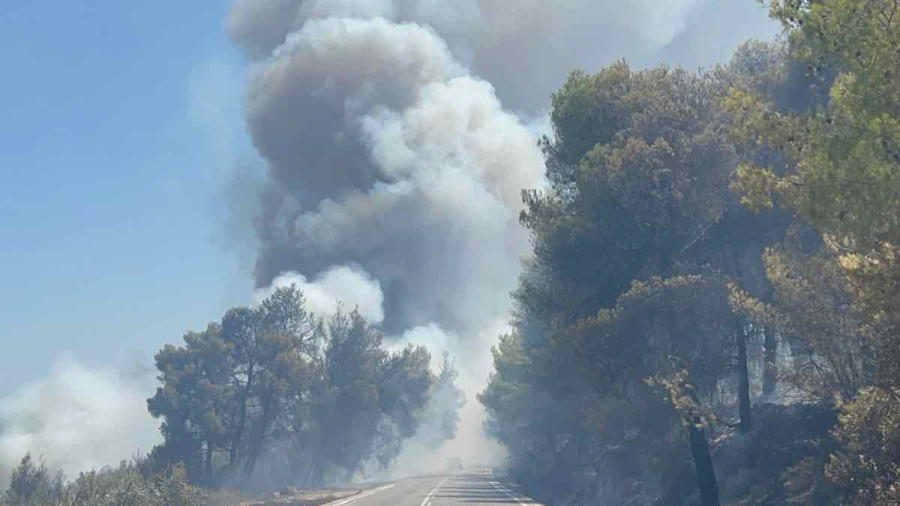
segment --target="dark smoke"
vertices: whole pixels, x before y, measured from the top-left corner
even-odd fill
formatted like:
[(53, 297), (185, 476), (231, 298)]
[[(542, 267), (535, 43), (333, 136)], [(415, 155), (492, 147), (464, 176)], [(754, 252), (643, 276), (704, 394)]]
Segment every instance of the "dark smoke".
[(256, 277), (258, 287), (264, 287), (285, 270), (312, 276), (334, 267), (353, 264), (379, 281), (385, 292), (385, 327), (395, 332), (434, 321), (453, 330), (473, 332), (505, 311), (508, 303), (506, 294), (518, 271), (519, 258), (527, 249), (527, 239), (517, 222), (521, 189), (541, 184), (542, 160), (533, 135), (517, 117), (503, 110), (490, 84), (468, 74), (433, 30), (419, 24), (398, 24), (379, 18), (369, 20), (328, 18), (308, 21), (268, 58), (255, 65), (247, 105), (247, 120), (254, 143), (269, 165), (269, 190), (264, 194)]

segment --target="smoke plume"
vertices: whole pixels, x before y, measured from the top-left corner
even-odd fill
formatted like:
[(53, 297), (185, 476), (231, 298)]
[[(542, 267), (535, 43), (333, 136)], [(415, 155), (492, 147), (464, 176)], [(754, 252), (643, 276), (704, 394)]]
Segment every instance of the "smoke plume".
[(24, 386), (8, 397), (0, 398), (0, 486), (7, 481), (11, 470), (28, 451), (35, 457), (43, 456), (49, 468), (62, 471), (70, 478), (85, 470), (116, 464), (135, 455), (139, 451), (148, 452), (160, 439), (157, 422), (147, 413), (146, 400), (153, 387), (154, 375), (143, 370), (130, 375), (109, 369), (89, 368), (70, 357), (58, 360), (47, 377)]
[(268, 288), (258, 290), (254, 296), (254, 303), (258, 304), (272, 294), (276, 288), (295, 285), (304, 293), (306, 310), (317, 316), (327, 320), (336, 313), (338, 304), (342, 303), (351, 308), (356, 308), (369, 321), (378, 325), (385, 319), (383, 306), (384, 298), (379, 281), (371, 278), (369, 274), (356, 266), (335, 266), (322, 273), (313, 281), (307, 281), (306, 277), (296, 272), (286, 272), (276, 277)]
[(432, 29), (418, 24), (396, 24), (383, 19), (311, 19), (254, 68), (247, 105), (247, 121), (254, 144), (269, 166), (269, 187), (264, 197), (259, 237), (261, 244), (256, 269), (257, 284), (263, 288), (287, 270), (313, 277), (336, 266), (355, 264), (379, 281), (385, 296), (384, 328), (394, 332), (434, 322), (458, 332), (473, 332), (508, 308), (507, 293), (518, 272), (520, 256), (528, 250), (527, 236), (517, 223), (521, 189), (540, 185), (543, 159), (530, 132), (515, 115), (504, 111), (490, 84), (467, 73)]
[[(424, 0), (236, 0), (227, 19), (228, 34), (250, 59), (250, 76), (245, 108), (247, 126), (252, 142), (269, 169), (256, 219), (257, 255), (254, 278), (260, 294), (292, 280), (298, 282), (318, 311), (329, 314), (338, 298), (357, 306), (386, 330), (393, 347), (408, 343), (427, 344), (436, 358), (445, 349), (457, 356), (469, 400), (459, 437), (471, 439), (451, 446), (481, 448), (480, 412), (473, 395), (484, 386), (491, 368), (490, 346), (506, 327), (510, 308), (509, 292), (515, 287), (522, 259), (531, 250), (527, 235), (518, 223), (522, 189), (543, 186), (543, 163), (535, 133), (546, 133), (549, 96), (575, 67), (595, 71), (623, 56), (639, 65), (655, 63), (661, 56), (692, 67), (726, 59), (735, 46), (763, 24), (764, 12), (755, 3), (726, 0), (639, 0), (628, 2), (585, 0)], [(403, 451), (422, 467), (421, 450), (414, 439)], [(722, 33), (720, 26), (741, 18), (741, 28)], [(707, 33), (713, 43), (698, 43)]]
[[(385, 298), (384, 327), (394, 333), (433, 323), (467, 337), (506, 312), (509, 292), (519, 271), (519, 259), (529, 251), (527, 238), (517, 223), (521, 189), (540, 186), (544, 166), (535, 142), (535, 130), (546, 130), (545, 115), (549, 95), (573, 68), (596, 70), (622, 56), (648, 63), (661, 54), (678, 62), (671, 48), (686, 47), (680, 60), (689, 65), (725, 59), (745, 35), (736, 27), (734, 40), (722, 41), (720, 26), (741, 18), (740, 27), (759, 27), (766, 16), (754, 2), (686, 0), (619, 2), (576, 0), (507, 2), (496, 0), (236, 0), (228, 18), (228, 33), (251, 59), (251, 75), (246, 103), (246, 121), (253, 144), (269, 167), (256, 232), (259, 243), (255, 274), (257, 288), (269, 286), (276, 277), (289, 270), (310, 277), (336, 266), (355, 264), (380, 282)], [(704, 53), (703, 35), (709, 33), (719, 54)]]
[[(459, 412), (460, 416), (456, 437), (436, 448), (430, 443), (440, 437), (439, 428), (427, 423), (421, 425), (415, 437), (405, 442), (395, 464), (385, 472), (374, 476), (373, 480), (394, 479), (430, 472), (440, 472), (446, 470), (446, 461), (450, 458), (460, 458), (465, 465), (481, 465), (485, 466), (502, 465), (506, 452), (502, 445), (485, 437), (483, 430), (486, 415), (474, 395), (483, 389), (492, 368), (491, 356), (489, 348), (499, 335), (510, 330), (505, 318), (499, 318), (476, 335), (464, 340), (452, 333), (445, 332), (434, 323), (410, 329), (389, 346), (395, 349), (400, 349), (409, 344), (426, 344), (432, 352), (432, 369), (437, 371), (443, 351), (456, 358), (455, 363), (460, 372), (456, 384), (466, 392), (466, 403)], [(446, 403), (453, 399), (444, 399)]]
[(518, 0), (512, 3), (499, 0), (237, 0), (228, 19), (228, 29), (233, 39), (255, 60), (267, 58), (290, 34), (299, 31), (311, 19), (332, 18), (368, 19), (382, 17), (398, 23), (412, 22), (431, 27), (447, 44), (456, 60), (493, 85), (507, 108), (530, 115), (544, 110), (549, 103), (549, 96), (565, 79), (567, 72), (577, 68), (593, 71), (623, 57), (639, 65), (653, 64), (665, 60), (691, 69), (727, 59), (735, 46), (746, 38), (775, 35), (777, 27), (766, 19), (765, 9), (753, 1), (713, 0), (634, 0), (627, 2), (603, 0)]

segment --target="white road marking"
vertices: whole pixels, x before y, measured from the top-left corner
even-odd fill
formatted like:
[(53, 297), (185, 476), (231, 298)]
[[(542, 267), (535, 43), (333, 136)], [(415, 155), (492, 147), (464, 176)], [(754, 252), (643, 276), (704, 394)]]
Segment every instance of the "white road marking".
[(357, 501), (375, 494), (391, 488), (395, 486), (395, 484), (391, 484), (389, 485), (383, 486), (369, 491), (365, 493), (356, 495), (349, 498), (335, 502), (329, 503), (324, 506), (345, 506), (353, 503)]
[(510, 493), (508, 488), (501, 488), (500, 484), (495, 481), (491, 481), (492, 486), (499, 491), (503, 493), (511, 499), (517, 502), (521, 506), (527, 506), (535, 504), (531, 502), (527, 503), (521, 502), (522, 499)]
[(432, 489), (419, 506), (427, 506), (435, 492), (445, 483), (448, 478), (448, 477), (443, 478), (434, 489)]

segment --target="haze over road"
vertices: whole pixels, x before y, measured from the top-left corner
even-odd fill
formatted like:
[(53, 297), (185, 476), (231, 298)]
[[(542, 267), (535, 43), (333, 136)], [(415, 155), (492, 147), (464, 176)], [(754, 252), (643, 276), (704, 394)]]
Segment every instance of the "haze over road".
[(539, 504), (519, 494), (502, 483), (494, 476), (477, 470), (469, 472), (447, 475), (436, 475), (407, 479), (388, 485), (370, 490), (354, 497), (332, 503), (328, 506), (457, 506), (477, 504), (481, 506), (502, 505), (517, 505), (540, 506)]

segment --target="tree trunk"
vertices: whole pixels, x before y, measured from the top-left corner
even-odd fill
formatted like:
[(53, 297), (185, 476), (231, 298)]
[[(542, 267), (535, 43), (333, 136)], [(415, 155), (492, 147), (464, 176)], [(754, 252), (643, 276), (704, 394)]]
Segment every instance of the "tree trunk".
[(336, 403), (330, 407), (326, 422), (322, 428), (323, 432), (322, 436), (322, 440), (318, 448), (313, 455), (309, 466), (305, 474), (301, 487), (306, 488), (312, 475), (314, 480), (313, 484), (317, 486), (322, 486), (324, 479), (324, 464), (322, 461), (322, 456), (329, 441), (329, 437), (331, 433), (330, 429), (333, 423), (336, 411)]
[(259, 428), (256, 432), (248, 450), (248, 455), (244, 464), (243, 475), (245, 479), (251, 476), (257, 463), (263, 447), (268, 430), (274, 419), (275, 407), (275, 401), (270, 394), (265, 396), (262, 408), (263, 412)]
[(375, 439), (377, 434), (378, 424), (381, 420), (381, 414), (377, 412), (370, 415), (372, 419), (368, 428), (368, 433), (363, 436), (365, 442), (356, 451), (351, 460), (348, 461), (349, 465), (346, 469), (348, 475), (344, 482), (350, 483), (353, 477), (363, 464), (363, 460), (367, 455), (371, 456), (372, 443)]
[(777, 362), (778, 339), (772, 329), (765, 329), (764, 348), (764, 363), (763, 386), (762, 390), (764, 395), (770, 395), (774, 393), (776, 388)]
[(743, 324), (738, 321), (736, 337), (738, 352), (738, 390), (740, 421), (740, 433), (745, 434), (752, 430), (752, 411), (749, 387), (749, 379), (747, 351), (747, 336)]
[(213, 446), (211, 442), (207, 439), (206, 446), (206, 456), (205, 463), (206, 479), (209, 486), (213, 486), (213, 468), (212, 464), (213, 456)]
[[(752, 422), (752, 414), (750, 402), (749, 387), (749, 377), (747, 361), (747, 336), (743, 326), (742, 322), (738, 322), (737, 335), (736, 337), (738, 349), (738, 390), (740, 419), (740, 429), (741, 433), (745, 433), (751, 430)], [(745, 285), (744, 275), (741, 267), (735, 239), (732, 232), (731, 248), (730, 248), (734, 271), (741, 285)]]
[(254, 365), (252, 362), (248, 367), (248, 371), (247, 382), (241, 396), (240, 412), (238, 425), (235, 433), (232, 438), (229, 454), (229, 463), (228, 465), (230, 473), (234, 471), (240, 458), (240, 448), (246, 428), (247, 416), (247, 404), (253, 384), (254, 374)]
[(322, 459), (322, 454), (326, 446), (328, 438), (328, 433), (326, 432), (323, 436), (322, 442), (317, 450), (313, 455), (300, 487), (305, 488), (309, 486), (321, 487), (323, 485), (324, 477), (324, 462)]
[(327, 463), (323, 460), (319, 460), (312, 464), (312, 471), (313, 469), (312, 479), (311, 483), (312, 487), (318, 487), (320, 488), (326, 486), (325, 475), (326, 467)]
[(688, 427), (689, 439), (702, 501), (702, 506), (720, 506), (719, 491), (716, 478), (711, 459), (704, 429), (701, 428), (700, 422), (696, 417)]

